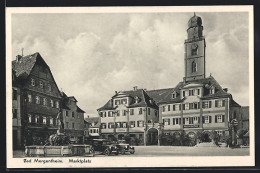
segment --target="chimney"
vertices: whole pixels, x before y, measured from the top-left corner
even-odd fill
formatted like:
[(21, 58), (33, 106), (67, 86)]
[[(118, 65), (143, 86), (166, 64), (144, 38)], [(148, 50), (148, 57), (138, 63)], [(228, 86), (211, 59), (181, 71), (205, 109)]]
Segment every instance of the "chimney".
[(21, 55), (17, 55), (16, 57), (16, 61), (19, 62), (21, 60), (22, 56)]
[(228, 92), (228, 88), (226, 88), (222, 89), (226, 92)]
[(116, 94), (119, 92), (115, 91), (115, 95)]
[(137, 91), (138, 87), (136, 86), (133, 87), (134, 91)]

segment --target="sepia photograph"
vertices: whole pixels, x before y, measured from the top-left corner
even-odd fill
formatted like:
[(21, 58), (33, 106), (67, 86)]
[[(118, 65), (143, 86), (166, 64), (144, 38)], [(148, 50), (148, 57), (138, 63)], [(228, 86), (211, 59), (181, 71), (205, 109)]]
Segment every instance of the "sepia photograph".
[(6, 97), (7, 109), (6, 120), (7, 168), (97, 168), (120, 167), (167, 167), (254, 166), (255, 161), (254, 126), (254, 99), (253, 6), (189, 6), (173, 7), (37, 7), (6, 8)]

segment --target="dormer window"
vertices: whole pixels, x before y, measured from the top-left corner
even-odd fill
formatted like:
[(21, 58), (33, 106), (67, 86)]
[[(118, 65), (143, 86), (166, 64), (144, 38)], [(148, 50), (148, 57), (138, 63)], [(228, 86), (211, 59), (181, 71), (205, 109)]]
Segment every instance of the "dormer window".
[(177, 97), (177, 93), (175, 92), (172, 93), (172, 98), (176, 98)]
[(137, 96), (133, 99), (135, 99), (135, 103), (138, 103), (139, 102), (139, 98)]
[(216, 88), (212, 87), (210, 89), (210, 94), (214, 94), (215, 93), (215, 89)]
[(40, 88), (43, 88), (43, 82), (41, 81), (39, 81), (39, 84)]
[(31, 79), (31, 85), (34, 86), (35, 86), (35, 80), (33, 79)]
[(127, 99), (121, 99), (121, 104), (127, 104)]

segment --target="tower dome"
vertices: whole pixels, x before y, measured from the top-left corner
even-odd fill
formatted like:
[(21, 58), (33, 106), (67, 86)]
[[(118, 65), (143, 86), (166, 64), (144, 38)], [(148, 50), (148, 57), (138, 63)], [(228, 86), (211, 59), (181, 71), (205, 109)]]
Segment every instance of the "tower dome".
[(196, 15), (194, 11), (194, 16), (190, 18), (190, 20), (188, 22), (188, 26), (189, 28), (193, 27), (200, 26), (202, 25), (202, 21), (201, 17), (197, 16)]

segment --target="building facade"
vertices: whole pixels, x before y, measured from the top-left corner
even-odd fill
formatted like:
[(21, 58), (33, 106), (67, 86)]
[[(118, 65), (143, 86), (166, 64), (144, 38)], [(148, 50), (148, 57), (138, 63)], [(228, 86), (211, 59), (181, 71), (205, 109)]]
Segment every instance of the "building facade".
[(77, 101), (75, 97), (73, 96), (68, 97), (64, 92), (61, 92), (62, 98), (62, 111), (64, 126), (64, 130), (67, 136), (68, 135), (70, 137), (70, 141), (73, 143), (83, 143), (84, 141), (84, 132), (85, 128), (84, 119), (84, 115), (85, 111), (84, 111), (77, 106)]
[(43, 59), (39, 53), (35, 53), (27, 56), (22, 56), (18, 55), (16, 60), (12, 61), (13, 81), (13, 142), (17, 141), (17, 144), (14, 143), (14, 148), (18, 147), (22, 147), (25, 145), (40, 144), (44, 144), (47, 140), (50, 134), (56, 133), (57, 127), (56, 117), (58, 112), (61, 108), (61, 96), (56, 83), (49, 67)]
[(185, 61), (185, 76), (182, 82), (179, 82), (177, 86), (168, 91), (168, 95), (156, 103), (159, 105), (160, 119), (160, 123), (163, 123), (163, 132), (168, 135), (173, 134), (179, 134), (179, 132), (184, 131), (189, 134), (190, 137), (195, 137), (198, 131), (202, 132), (205, 135), (203, 139), (207, 141), (210, 140), (209, 137), (211, 131), (216, 131), (221, 136), (230, 134), (230, 123), (234, 118), (235, 113), (241, 108), (233, 99), (231, 94), (227, 92), (227, 88), (222, 88), (213, 76), (205, 77), (205, 69), (206, 67), (205, 62), (206, 42), (203, 33), (202, 19), (194, 14), (194, 16), (189, 20), (188, 25), (187, 34), (188, 38), (186, 39), (184, 44), (185, 50), (184, 63)]
[(100, 138), (101, 134), (100, 136), (101, 133), (100, 128), (101, 127), (100, 124), (100, 117), (89, 117), (85, 119), (85, 120), (87, 124), (88, 129), (87, 131), (88, 135), (88, 139), (96, 139)]
[(97, 110), (99, 114), (101, 119), (101, 132), (102, 138), (112, 139), (115, 138), (120, 140), (129, 137), (133, 140), (137, 140), (140, 145), (148, 143), (153, 143), (158, 140), (158, 132), (151, 129), (150, 133), (147, 135), (148, 128), (148, 124), (153, 125), (159, 121), (158, 107), (153, 99), (149, 97), (145, 90), (134, 87), (134, 90), (130, 91), (124, 91), (116, 92), (114, 96), (102, 107)]

